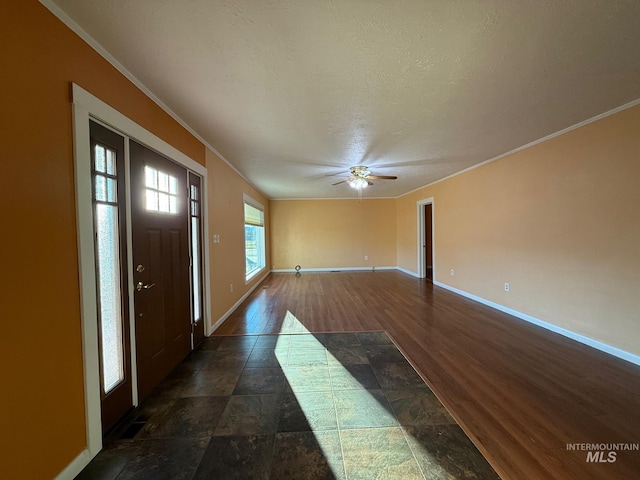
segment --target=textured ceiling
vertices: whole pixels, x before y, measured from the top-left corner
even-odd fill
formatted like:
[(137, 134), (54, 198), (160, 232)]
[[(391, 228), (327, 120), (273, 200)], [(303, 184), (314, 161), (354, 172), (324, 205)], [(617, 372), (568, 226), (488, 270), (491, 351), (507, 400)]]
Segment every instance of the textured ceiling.
[(364, 192), (364, 197), (395, 197), (590, 118), (640, 97), (640, 2), (575, 0), (489, 1), (450, 0), (362, 1), (80, 0), (42, 0), (56, 5), (117, 61), (261, 191), (271, 198), (338, 198), (356, 195), (346, 184), (334, 186), (352, 165), (367, 165), (374, 175), (397, 175), (399, 180), (380, 180)]

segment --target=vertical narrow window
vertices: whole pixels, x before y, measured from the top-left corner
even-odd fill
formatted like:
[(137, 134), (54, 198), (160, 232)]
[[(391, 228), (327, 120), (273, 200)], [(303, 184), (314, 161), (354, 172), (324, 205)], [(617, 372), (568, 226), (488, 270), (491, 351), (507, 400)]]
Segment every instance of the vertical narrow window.
[(190, 185), (189, 189), (190, 197), (190, 226), (191, 242), (193, 298), (192, 302), (193, 314), (193, 322), (197, 322), (201, 320), (203, 315), (202, 306), (201, 271), (201, 264), (200, 253), (201, 247), (200, 243), (201, 235), (200, 227), (201, 223), (201, 204), (199, 187), (196, 185)]
[(107, 394), (124, 380), (123, 321), (123, 304), (121, 290), (121, 277), (120, 242), (116, 158), (116, 151), (99, 144), (94, 144), (92, 152), (93, 156), (93, 190), (96, 248), (98, 309), (103, 393)]
[(245, 196), (244, 204), (245, 236), (246, 279), (248, 280), (261, 271), (266, 266), (265, 255), (264, 209), (260, 204)]

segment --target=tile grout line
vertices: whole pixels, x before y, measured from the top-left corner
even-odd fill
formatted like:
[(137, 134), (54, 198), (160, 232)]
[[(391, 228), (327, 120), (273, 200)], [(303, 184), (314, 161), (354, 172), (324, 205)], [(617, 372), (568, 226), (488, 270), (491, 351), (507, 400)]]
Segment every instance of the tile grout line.
[(426, 475), (418, 458), (409, 440), (408, 435), (403, 425), (399, 425), (402, 432), (404, 438), (409, 448), (421, 474), (424, 480), (425, 479), (426, 480)]
[[(275, 430), (273, 434), (273, 440), (272, 444), (269, 465), (269, 470), (268, 479), (270, 480), (274, 462), (276, 450), (276, 438), (278, 431), (279, 418), (275, 426)], [(284, 397), (284, 379), (283, 384), (282, 391), (278, 399), (279, 404), (278, 407), (278, 419), (280, 416), (280, 407), (282, 400), (283, 395)], [(261, 336), (259, 336), (258, 339), (254, 345), (254, 349), (255, 348)], [(275, 345), (274, 347), (274, 356), (275, 354)], [(276, 344), (277, 346), (277, 339)], [(287, 353), (288, 356), (288, 350)], [(285, 377), (286, 380), (286, 374)]]
[(336, 425), (340, 447), (341, 456), (342, 464), (344, 475), (345, 480), (349, 480), (349, 478), (346, 467), (345, 459), (345, 455), (342, 437), (342, 430), (339, 419), (334, 391), (333, 381), (331, 373), (331, 369), (329, 365), (329, 359), (328, 355), (330, 354), (325, 344), (325, 351), (327, 358), (327, 362), (329, 378), (331, 388), (331, 392), (334, 410), (336, 418)]

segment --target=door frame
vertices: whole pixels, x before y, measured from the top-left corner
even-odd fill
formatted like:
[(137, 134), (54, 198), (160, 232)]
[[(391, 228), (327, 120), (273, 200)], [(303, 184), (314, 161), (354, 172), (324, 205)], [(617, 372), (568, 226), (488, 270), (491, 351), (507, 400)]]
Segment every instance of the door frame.
[[(87, 464), (103, 447), (102, 439), (98, 334), (98, 315), (97, 308), (91, 174), (91, 157), (89, 119), (94, 120), (114, 130), (126, 138), (134, 139), (201, 176), (202, 180), (203, 242), (202, 246), (203, 262), (205, 266), (209, 264), (207, 203), (207, 172), (206, 168), (79, 86), (73, 82), (72, 91), (76, 209), (79, 280), (81, 312), (86, 430), (86, 448), (75, 461)], [(131, 351), (133, 406), (138, 405), (135, 345), (135, 324), (133, 317), (133, 295), (129, 295), (129, 303), (132, 352)], [(211, 324), (210, 314), (211, 309), (209, 268), (205, 268), (203, 273), (205, 312), (205, 335), (210, 334)], [(126, 216), (127, 232), (126, 244), (128, 251), (132, 251), (130, 202), (127, 202)], [(131, 197), (129, 174), (129, 144), (125, 141), (126, 189), (125, 196)], [(128, 264), (123, 267), (133, 271), (132, 255), (128, 255)], [(133, 279), (129, 274), (129, 291), (133, 292)]]
[(433, 196), (428, 198), (417, 201), (417, 266), (418, 278), (426, 278), (425, 253), (423, 246), (425, 241), (425, 206), (430, 204), (432, 209), (431, 226), (432, 242), (431, 240), (432, 258), (432, 280), (435, 285), (436, 258), (435, 241), (435, 204)]

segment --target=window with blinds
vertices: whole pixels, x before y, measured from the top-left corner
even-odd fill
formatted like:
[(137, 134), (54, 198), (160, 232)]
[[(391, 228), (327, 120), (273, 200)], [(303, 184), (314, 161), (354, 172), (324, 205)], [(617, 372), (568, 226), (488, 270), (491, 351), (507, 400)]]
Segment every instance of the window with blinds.
[(265, 268), (265, 243), (264, 220), (264, 210), (262, 205), (245, 195), (244, 201), (245, 239), (246, 280), (250, 279)]

